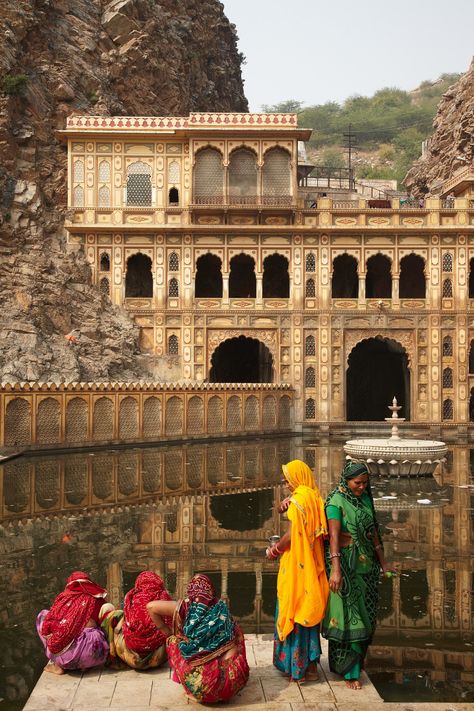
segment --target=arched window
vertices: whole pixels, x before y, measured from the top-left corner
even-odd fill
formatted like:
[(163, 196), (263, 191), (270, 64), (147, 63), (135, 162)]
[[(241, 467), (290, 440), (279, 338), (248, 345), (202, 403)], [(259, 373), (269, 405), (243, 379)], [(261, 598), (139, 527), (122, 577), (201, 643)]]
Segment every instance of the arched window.
[(255, 298), (256, 294), (255, 260), (250, 256), (242, 253), (233, 257), (230, 263), (229, 286), (229, 296), (232, 298)]
[(263, 298), (289, 298), (289, 284), (288, 259), (282, 255), (278, 254), (274, 254), (264, 258), (263, 269)]
[(127, 198), (126, 202), (128, 206), (151, 206), (152, 198), (151, 167), (142, 161), (137, 161), (130, 164), (127, 169), (127, 191), (126, 189)]
[(75, 207), (84, 207), (84, 191), (82, 187), (83, 186), (76, 186), (73, 191), (73, 203)]
[(105, 183), (110, 181), (110, 165), (109, 161), (103, 160), (99, 163), (99, 170), (98, 172), (99, 182)]
[(180, 165), (178, 161), (174, 160), (169, 163), (168, 168), (168, 184), (179, 184), (180, 180)]
[(193, 175), (193, 194), (195, 203), (210, 204), (222, 204), (224, 192), (224, 168), (222, 162), (222, 156), (220, 152), (212, 148), (206, 148), (201, 150), (196, 154)]
[(305, 386), (308, 388), (314, 388), (315, 386), (315, 371), (314, 367), (308, 367), (305, 372)]
[(400, 270), (399, 293), (400, 298), (425, 298), (426, 294), (425, 274), (424, 272), (425, 264), (424, 259), (420, 256), (413, 253), (402, 258), (400, 264)]
[(392, 294), (391, 261), (386, 255), (379, 253), (367, 259), (366, 288), (366, 298), (391, 298)]
[(126, 298), (134, 297), (143, 298), (148, 298), (153, 296), (153, 288), (152, 265), (151, 258), (141, 253), (130, 256), (127, 261), (127, 265), (125, 289), (125, 294)]
[(213, 254), (209, 253), (199, 257), (196, 263), (195, 292), (195, 296), (201, 298), (222, 298), (223, 288), (223, 283), (221, 269), (221, 259)]
[(469, 263), (469, 298), (474, 298), (474, 258), (472, 258)]
[(178, 281), (176, 278), (172, 278), (169, 282), (168, 295), (170, 297), (178, 297), (179, 295), (179, 288)]
[(110, 190), (108, 186), (100, 186), (98, 193), (98, 207), (103, 207), (105, 208), (110, 207)]
[(305, 409), (305, 419), (310, 420), (316, 419), (315, 418), (315, 402), (313, 398), (310, 398), (306, 400)]
[(262, 173), (263, 177), (263, 191), (264, 201), (269, 202), (269, 198), (273, 197), (278, 198), (291, 196), (291, 173), (290, 156), (286, 150), (277, 147), (269, 150), (265, 153), (263, 169)]
[(309, 335), (306, 337), (305, 344), (305, 355), (308, 356), (314, 356), (316, 352), (315, 349), (315, 338), (313, 335)]
[(110, 271), (110, 255), (104, 252), (100, 256), (100, 271), (106, 272)]
[(171, 355), (177, 355), (179, 351), (179, 347), (178, 338), (175, 334), (169, 336), (168, 341), (168, 354)]
[(316, 264), (315, 257), (314, 253), (311, 252), (306, 255), (306, 272), (310, 273), (314, 273)]
[(169, 205), (179, 205), (179, 192), (177, 188), (174, 187), (169, 190), (168, 201), (169, 199)]
[(229, 177), (229, 196), (232, 203), (247, 203), (256, 201), (257, 191), (257, 162), (255, 153), (253, 151), (243, 148), (232, 151), (230, 156), (228, 173)]
[(443, 370), (443, 381), (442, 379), (444, 389), (449, 389), (453, 388), (453, 373), (452, 369), (448, 367)]
[(445, 272), (451, 273), (453, 270), (453, 257), (451, 253), (447, 252), (446, 251), (443, 255), (442, 266), (442, 271)]
[(172, 252), (169, 256), (169, 267), (168, 267), (170, 272), (175, 272), (179, 271), (179, 258), (177, 253), (176, 252)]
[(474, 374), (474, 340), (471, 340), (470, 344), (469, 355), (469, 374)]
[(109, 280), (106, 276), (100, 279), (100, 280), (99, 286), (101, 293), (108, 296), (110, 292), (110, 285)]
[(76, 160), (75, 162), (74, 160), (73, 177), (73, 181), (76, 182), (83, 182), (84, 180), (84, 162), (81, 160)]
[(452, 283), (451, 279), (446, 279), (443, 281), (442, 288), (442, 294), (443, 298), (452, 298), (453, 294)]
[(354, 256), (345, 253), (334, 258), (333, 264), (332, 285), (332, 298), (358, 298), (358, 263)]
[(315, 283), (314, 279), (310, 278), (306, 280), (306, 286), (305, 293), (306, 297), (315, 297)]
[(443, 420), (452, 420), (453, 418), (453, 403), (451, 399), (447, 399), (443, 401)]
[(443, 356), (452, 356), (453, 354), (453, 349), (452, 340), (451, 336), (445, 336), (443, 339)]

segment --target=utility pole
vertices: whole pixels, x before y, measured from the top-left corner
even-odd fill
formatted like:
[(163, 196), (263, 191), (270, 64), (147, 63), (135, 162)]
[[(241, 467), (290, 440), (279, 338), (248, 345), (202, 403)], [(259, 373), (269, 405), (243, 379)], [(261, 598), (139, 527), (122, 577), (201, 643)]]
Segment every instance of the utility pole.
[(352, 161), (352, 151), (354, 147), (353, 140), (355, 138), (355, 134), (352, 131), (352, 126), (353, 125), (349, 124), (349, 131), (343, 135), (347, 142), (348, 161), (349, 179), (349, 187), (352, 191), (355, 186), (355, 182), (353, 174)]

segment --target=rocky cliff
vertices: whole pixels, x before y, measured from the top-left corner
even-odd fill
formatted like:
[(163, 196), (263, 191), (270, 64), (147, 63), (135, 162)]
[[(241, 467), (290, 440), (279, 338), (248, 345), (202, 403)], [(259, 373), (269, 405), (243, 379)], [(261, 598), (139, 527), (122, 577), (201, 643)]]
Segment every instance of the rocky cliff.
[[(72, 113), (161, 115), (186, 114), (190, 111), (247, 111), (240, 70), (242, 57), (237, 50), (235, 28), (226, 20), (221, 3), (215, 0), (20, 0), (3, 4), (0, 21), (0, 378), (6, 381), (35, 380), (94, 380), (147, 378), (139, 363), (136, 328), (125, 312), (111, 305), (90, 282), (90, 271), (82, 253), (72, 252), (66, 244), (63, 226), (66, 203), (66, 152), (54, 133), (65, 126), (66, 116)], [(71, 331), (80, 337), (75, 345), (63, 337)]]
[(474, 58), (469, 70), (453, 85), (444, 94), (438, 108), (437, 114), (433, 123), (434, 131), (428, 142), (428, 148), (424, 156), (414, 164), (405, 179), (405, 184), (408, 190), (415, 196), (421, 196), (428, 193), (437, 194), (442, 183), (458, 169), (472, 163), (474, 146)]

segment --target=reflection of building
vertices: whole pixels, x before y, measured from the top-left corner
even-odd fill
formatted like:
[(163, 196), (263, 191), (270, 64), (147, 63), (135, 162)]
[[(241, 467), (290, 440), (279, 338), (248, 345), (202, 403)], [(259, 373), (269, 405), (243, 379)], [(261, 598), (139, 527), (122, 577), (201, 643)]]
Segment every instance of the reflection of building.
[(230, 382), (288, 382), (296, 387), (295, 423), (334, 425), (345, 420), (381, 420), (394, 393), (405, 409), (402, 414), (418, 424), (469, 423), (469, 354), (474, 328), (469, 312), (474, 299), (474, 249), (470, 237), (474, 215), (471, 193), (474, 178), (470, 173), (451, 178), (442, 197), (418, 201), (333, 199), (308, 185), (303, 164), (299, 171), (297, 142), (309, 138), (309, 130), (298, 128), (295, 114), (191, 114), (186, 117), (70, 117), (62, 134), (68, 144), (70, 220), (67, 224), (70, 242), (84, 248), (98, 286), (114, 303), (124, 305), (140, 325), (142, 349), (153, 355), (158, 380), (173, 372), (173, 378)]

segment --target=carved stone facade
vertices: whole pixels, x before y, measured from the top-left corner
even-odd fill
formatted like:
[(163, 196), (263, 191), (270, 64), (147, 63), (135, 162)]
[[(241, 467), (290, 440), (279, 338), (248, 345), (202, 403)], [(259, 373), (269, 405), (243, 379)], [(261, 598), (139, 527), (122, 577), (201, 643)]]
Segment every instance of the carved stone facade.
[[(297, 141), (307, 140), (310, 131), (298, 127), (295, 115), (237, 114), (192, 114), (183, 118), (71, 117), (62, 135), (68, 145), (70, 222), (66, 223), (70, 244), (85, 250), (95, 281), (114, 304), (126, 307), (141, 328), (141, 346), (156, 367), (172, 357), (175, 380), (210, 381), (213, 357), (223, 344), (236, 338), (254, 339), (268, 349), (272, 383), (288, 383), (295, 389), (294, 422), (297, 427), (328, 429), (342, 427), (347, 420), (380, 420), (383, 416), (350, 415), (351, 387), (348, 378), (349, 358), (365, 340), (375, 352), (382, 343), (403, 362), (401, 374), (406, 400), (404, 414), (417, 426), (456, 426), (460, 432), (470, 421), (470, 403), (474, 372), (470, 375), (469, 358), (474, 335), (474, 211), (469, 185), (452, 200), (433, 198), (418, 202), (331, 199), (305, 186), (298, 165)], [(250, 264), (252, 278), (242, 286), (234, 271), (236, 260)], [(274, 284), (269, 277), (272, 259), (286, 265)], [(212, 258), (217, 267), (202, 284), (201, 265)], [(337, 287), (339, 259), (352, 263)]]

